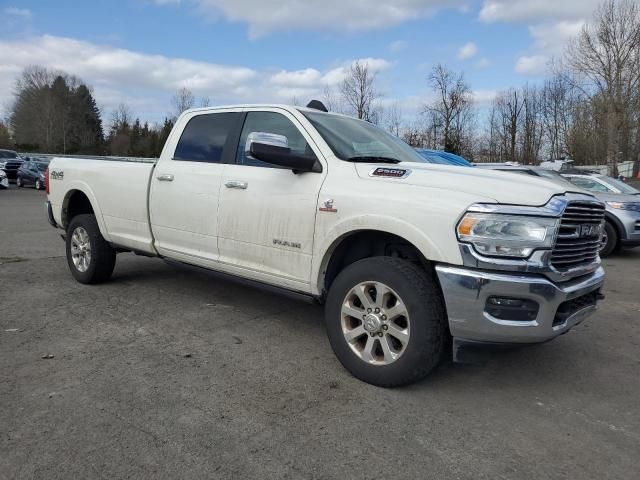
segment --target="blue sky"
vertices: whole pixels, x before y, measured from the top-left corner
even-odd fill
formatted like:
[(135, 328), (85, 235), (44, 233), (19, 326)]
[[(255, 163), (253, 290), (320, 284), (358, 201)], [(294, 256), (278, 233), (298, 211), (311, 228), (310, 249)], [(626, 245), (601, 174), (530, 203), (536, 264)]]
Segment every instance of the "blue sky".
[(135, 115), (149, 121), (159, 121), (171, 110), (170, 97), (181, 85), (190, 88), (196, 95), (210, 97), (212, 104), (255, 102), (290, 102), (295, 98), (302, 103), (320, 95), (326, 86), (336, 90), (347, 68), (355, 59), (365, 59), (378, 74), (378, 86), (385, 103), (398, 102), (406, 116), (414, 115), (431, 96), (426, 78), (431, 67), (439, 62), (465, 74), (480, 104), (488, 101), (500, 89), (543, 80), (548, 60), (561, 52), (566, 40), (576, 33), (598, 3), (594, 0), (455, 0), (388, 0), (384, 2), (361, 0), (229, 0), (11, 1), (0, 1), (0, 17), (4, 26), (0, 32), (0, 115), (7, 115), (13, 84), (23, 67), (34, 63), (75, 74), (94, 87), (98, 103), (107, 115), (121, 102), (128, 104)]

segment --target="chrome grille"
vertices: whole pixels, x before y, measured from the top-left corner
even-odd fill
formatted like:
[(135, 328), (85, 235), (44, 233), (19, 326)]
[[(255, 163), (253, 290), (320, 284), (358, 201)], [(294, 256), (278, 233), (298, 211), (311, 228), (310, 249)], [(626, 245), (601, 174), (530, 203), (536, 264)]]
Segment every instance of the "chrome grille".
[(566, 270), (592, 263), (597, 259), (604, 219), (605, 208), (601, 203), (586, 201), (573, 201), (568, 203), (562, 216), (555, 245), (552, 252), (551, 261), (552, 265), (559, 270)]

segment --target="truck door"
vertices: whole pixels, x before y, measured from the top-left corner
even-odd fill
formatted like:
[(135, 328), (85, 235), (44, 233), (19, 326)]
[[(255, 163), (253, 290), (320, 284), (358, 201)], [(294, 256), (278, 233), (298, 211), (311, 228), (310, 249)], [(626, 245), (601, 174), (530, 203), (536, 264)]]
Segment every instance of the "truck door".
[(175, 128), (177, 132), (182, 132), (179, 138), (170, 137), (152, 176), (150, 191), (150, 222), (155, 241), (155, 246), (159, 253), (168, 257), (206, 266), (216, 261), (218, 257), (217, 237), (218, 233), (218, 208), (221, 179), (225, 161), (234, 161), (236, 144), (243, 116), (241, 112), (220, 111), (216, 112), (196, 112), (181, 118)]
[(326, 173), (326, 165), (321, 173), (307, 173), (295, 174), (289, 169), (279, 168), (256, 159), (245, 153), (245, 146), (248, 135), (252, 132), (264, 132), (287, 136), (289, 148), (300, 153), (314, 154), (321, 158), (313, 142), (294, 116), (284, 110), (266, 109), (259, 111), (247, 111), (236, 154), (236, 162), (225, 166), (220, 194), (219, 237), (220, 261), (236, 273), (266, 281), (272, 280), (292, 288), (304, 288), (303, 284), (309, 284), (318, 195)]

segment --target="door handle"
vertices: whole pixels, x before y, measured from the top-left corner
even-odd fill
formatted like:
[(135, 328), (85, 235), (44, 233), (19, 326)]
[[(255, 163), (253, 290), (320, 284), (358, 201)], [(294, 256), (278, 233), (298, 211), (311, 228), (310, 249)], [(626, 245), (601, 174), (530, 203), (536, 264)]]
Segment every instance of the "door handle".
[(174, 180), (174, 176), (171, 174), (161, 174), (157, 176), (157, 179), (160, 181), (172, 181)]
[(227, 181), (224, 185), (228, 188), (243, 189), (247, 189), (248, 185), (248, 182), (242, 181)]

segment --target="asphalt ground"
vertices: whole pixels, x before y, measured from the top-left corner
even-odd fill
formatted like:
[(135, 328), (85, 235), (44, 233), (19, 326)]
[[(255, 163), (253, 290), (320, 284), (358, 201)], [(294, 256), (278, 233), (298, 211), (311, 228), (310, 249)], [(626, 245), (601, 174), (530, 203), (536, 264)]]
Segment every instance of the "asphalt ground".
[(606, 259), (606, 299), (597, 313), (568, 334), (546, 344), (515, 349), (483, 351), (470, 365), (446, 362), (421, 383), (400, 389), (379, 389), (352, 378), (335, 359), (324, 333), (321, 307), (247, 286), (204, 271), (121, 253), (111, 282), (96, 287), (75, 283), (68, 270), (60, 234), (45, 222), (43, 192), (12, 187), (0, 193), (0, 478), (78, 479), (83, 478), (280, 478), (301, 479), (392, 478), (425, 479), (638, 479), (640, 468), (640, 248)]

